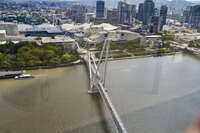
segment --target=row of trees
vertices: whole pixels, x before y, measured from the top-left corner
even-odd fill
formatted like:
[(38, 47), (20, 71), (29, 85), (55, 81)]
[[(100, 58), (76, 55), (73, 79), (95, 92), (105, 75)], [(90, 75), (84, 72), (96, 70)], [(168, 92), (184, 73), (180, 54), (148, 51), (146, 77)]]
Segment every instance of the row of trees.
[[(8, 17), (4, 18), (0, 18), (0, 20), (7, 22), (11, 22), (16, 21), (19, 23), (31, 24), (32, 23), (32, 19), (30, 18), (18, 16), (10, 18)], [(39, 25), (45, 23), (46, 22), (45, 19), (39, 16), (37, 17), (35, 17), (34, 20), (36, 20), (35, 24)], [(1, 10), (1, 6), (0, 8)]]
[[(139, 50), (144, 49), (146, 46), (140, 44), (139, 41), (140, 40), (127, 40), (129, 41), (115, 42), (111, 42), (110, 47), (111, 50), (129, 50), (127, 51)], [(101, 48), (102, 50), (103, 44), (97, 44), (97, 46), (100, 50)]]
[(161, 32), (159, 32), (154, 35), (161, 35), (162, 36), (162, 40), (167, 41), (173, 41), (175, 39), (175, 35), (171, 34), (164, 34)]
[(194, 40), (189, 42), (189, 47), (191, 47), (200, 48), (200, 40)]
[(175, 35), (171, 34), (164, 34), (163, 36), (162, 34), (162, 39), (166, 41), (173, 41), (175, 39)]
[(15, 44), (14, 44), (11, 42), (7, 43), (7, 44), (0, 46), (0, 68), (17, 68), (22, 67), (39, 66), (43, 66), (54, 65), (62, 63), (67, 63), (75, 61), (79, 59), (79, 55), (78, 55), (77, 51), (69, 47), (61, 46), (57, 46), (53, 44), (47, 44), (40, 46), (35, 42), (22, 42)]

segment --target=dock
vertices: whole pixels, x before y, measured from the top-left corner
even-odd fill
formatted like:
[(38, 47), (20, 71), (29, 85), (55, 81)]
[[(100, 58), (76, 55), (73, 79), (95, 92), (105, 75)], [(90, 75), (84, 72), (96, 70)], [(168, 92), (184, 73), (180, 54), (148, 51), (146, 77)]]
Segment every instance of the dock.
[(24, 71), (0, 71), (0, 79), (4, 79), (13, 78), (16, 76), (18, 76), (24, 73)]

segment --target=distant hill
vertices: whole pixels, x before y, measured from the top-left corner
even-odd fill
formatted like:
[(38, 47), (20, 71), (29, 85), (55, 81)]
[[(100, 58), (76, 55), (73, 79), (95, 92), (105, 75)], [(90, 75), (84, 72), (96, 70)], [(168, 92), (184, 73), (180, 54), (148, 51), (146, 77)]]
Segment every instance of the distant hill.
[(171, 1), (168, 5), (169, 7), (182, 8), (189, 6), (192, 6), (193, 4), (193, 3), (188, 1), (182, 0), (175, 0)]
[[(158, 6), (162, 5), (166, 5), (170, 7), (183, 8), (187, 6), (189, 6), (199, 3), (200, 5), (200, 2), (191, 2), (184, 0), (171, 0), (173, 1), (165, 0), (156, 0), (156, 5)], [(106, 6), (109, 7), (117, 7), (117, 5), (118, 1), (121, 1), (119, 0), (105, 0), (106, 2)], [(87, 4), (95, 6), (95, 4), (96, 0), (81, 0), (79, 1), (83, 4), (86, 4), (87, 2)], [(127, 0), (127, 3), (138, 5), (139, 3), (143, 3), (144, 0)]]
[[(200, 4), (200, 1), (196, 0), (192, 1), (192, 2), (184, 0), (153, 0), (156, 1), (156, 5), (158, 6), (163, 5), (167, 5), (169, 7), (182, 8), (193, 5), (198, 4)], [(1, 1), (18, 1), (16, 2), (23, 1), (80, 1), (81, 4), (86, 4), (91, 6), (95, 6), (96, 2), (96, 0), (0, 0)], [(109, 7), (117, 7), (118, 1), (121, 1), (119, 0), (105, 0), (106, 2), (106, 6)], [(127, 0), (127, 3), (138, 5), (138, 4), (143, 2), (145, 0)]]

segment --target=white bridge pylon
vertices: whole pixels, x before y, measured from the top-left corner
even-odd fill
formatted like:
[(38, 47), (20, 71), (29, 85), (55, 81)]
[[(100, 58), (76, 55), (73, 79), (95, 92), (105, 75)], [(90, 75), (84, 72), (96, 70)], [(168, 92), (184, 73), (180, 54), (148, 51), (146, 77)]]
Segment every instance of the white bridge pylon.
[[(87, 53), (84, 57), (84, 59), (88, 67), (89, 73), (90, 83), (90, 87), (88, 91), (88, 93), (92, 93), (90, 94), (96, 93), (100, 93), (101, 96), (104, 102), (111, 114), (114, 122), (117, 128), (119, 133), (128, 133), (117, 112), (110, 98), (105, 85), (107, 69), (108, 60), (109, 56), (110, 40), (105, 40), (103, 48), (101, 52), (100, 57), (97, 61), (97, 59), (93, 53), (89, 51)], [(102, 76), (99, 71), (100, 65), (103, 59), (104, 58), (104, 61), (103, 69)], [(103, 56), (105, 52), (105, 57), (104, 57)]]
[[(99, 91), (97, 85), (98, 87), (98, 82), (101, 82), (105, 88), (105, 84), (107, 69), (107, 63), (109, 55), (110, 40), (105, 40), (105, 42), (103, 48), (101, 52), (100, 57), (99, 59), (95, 58), (95, 55), (91, 52), (86, 53), (88, 54), (88, 61), (89, 61), (88, 63), (90, 79), (90, 86), (89, 93), (98, 93)], [(105, 57), (104, 62), (105, 62), (102, 74), (101, 75), (99, 71), (101, 63), (103, 62), (103, 57), (104, 59)], [(103, 56), (105, 52), (106, 54), (106, 56), (104, 57)]]

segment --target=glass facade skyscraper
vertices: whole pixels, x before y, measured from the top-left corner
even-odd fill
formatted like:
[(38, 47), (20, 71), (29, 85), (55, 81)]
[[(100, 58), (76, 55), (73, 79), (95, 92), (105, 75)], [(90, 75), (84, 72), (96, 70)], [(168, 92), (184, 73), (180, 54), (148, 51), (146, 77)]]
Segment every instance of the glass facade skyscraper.
[(97, 0), (96, 3), (96, 18), (104, 18), (105, 16), (105, 1), (101, 0)]

